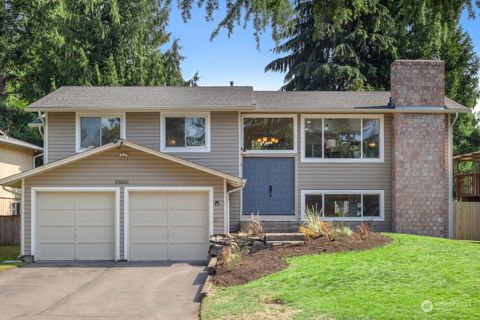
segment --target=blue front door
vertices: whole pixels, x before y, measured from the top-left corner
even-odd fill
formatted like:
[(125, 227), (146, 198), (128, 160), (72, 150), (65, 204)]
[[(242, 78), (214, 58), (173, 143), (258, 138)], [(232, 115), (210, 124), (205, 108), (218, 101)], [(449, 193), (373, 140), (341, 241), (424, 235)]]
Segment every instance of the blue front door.
[(246, 157), (243, 162), (243, 177), (248, 180), (243, 191), (243, 213), (248, 215), (252, 213), (266, 215), (294, 215), (294, 158), (260, 158)]

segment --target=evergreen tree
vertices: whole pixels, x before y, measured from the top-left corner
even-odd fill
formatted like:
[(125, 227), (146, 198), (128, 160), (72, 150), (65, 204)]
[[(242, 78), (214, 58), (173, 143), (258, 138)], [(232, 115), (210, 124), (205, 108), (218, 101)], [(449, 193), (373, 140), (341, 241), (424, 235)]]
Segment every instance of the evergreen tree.
[(392, 61), (396, 53), (393, 36), (394, 32), (394, 22), (388, 10), (379, 0), (334, 2), (326, 0), (324, 1), (298, 1), (296, 8), (296, 14), (295, 27), (285, 34), (286, 41), (274, 49), (276, 54), (288, 53), (286, 57), (278, 58), (267, 65), (266, 71), (273, 71), (286, 72), (284, 90), (367, 90), (383, 88), (388, 80), (388, 74), (385, 69), (384, 60)]
[[(166, 31), (171, 5), (170, 0), (29, 0), (0, 0), (0, 90), (2, 105), (0, 120), (0, 127), (11, 132), (14, 136), (23, 130), (30, 133), (26, 122), (21, 124), (13, 119), (20, 111), (10, 111), (9, 107), (22, 109), (29, 103), (64, 85), (140, 85), (162, 86), (167, 85), (185, 85), (180, 68), (180, 62), (183, 58), (180, 54), (178, 41), (174, 40), (170, 49), (160, 50), (170, 39), (171, 35)], [(26, 119), (31, 117), (22, 116), (21, 119)]]

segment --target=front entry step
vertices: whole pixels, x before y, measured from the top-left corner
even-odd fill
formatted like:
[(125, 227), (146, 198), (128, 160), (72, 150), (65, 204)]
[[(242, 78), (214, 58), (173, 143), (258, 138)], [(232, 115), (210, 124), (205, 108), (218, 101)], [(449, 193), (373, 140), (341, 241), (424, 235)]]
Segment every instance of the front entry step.
[(278, 242), (302, 242), (306, 239), (302, 233), (266, 233), (265, 235), (265, 239), (267, 243)]
[[(300, 222), (292, 221), (262, 221), (263, 227), (263, 232), (266, 233), (297, 233), (301, 224)], [(240, 230), (244, 230), (247, 225), (248, 225), (249, 221), (241, 221), (240, 224)]]

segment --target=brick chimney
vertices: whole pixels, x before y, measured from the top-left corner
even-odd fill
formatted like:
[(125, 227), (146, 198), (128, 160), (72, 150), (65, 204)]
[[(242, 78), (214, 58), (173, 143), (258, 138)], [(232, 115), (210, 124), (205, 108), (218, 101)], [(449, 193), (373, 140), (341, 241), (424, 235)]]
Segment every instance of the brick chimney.
[(392, 102), (395, 107), (445, 107), (445, 65), (444, 61), (438, 60), (395, 60), (391, 66), (391, 92)]
[(395, 232), (444, 237), (448, 236), (448, 150), (449, 146), (448, 133), (448, 116), (443, 113), (438, 113), (438, 108), (445, 107), (444, 78), (444, 62), (439, 60), (395, 60), (391, 67), (391, 91), (392, 103), (397, 110), (393, 115), (392, 125), (393, 129), (392, 143), (393, 147), (393, 184), (392, 188), (393, 212), (392, 228)]

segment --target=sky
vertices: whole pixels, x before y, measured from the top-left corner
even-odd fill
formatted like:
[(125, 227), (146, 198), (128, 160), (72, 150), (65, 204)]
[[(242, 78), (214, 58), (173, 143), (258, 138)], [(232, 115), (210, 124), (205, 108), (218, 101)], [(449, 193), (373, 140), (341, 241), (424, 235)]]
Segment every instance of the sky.
[[(186, 59), (181, 63), (184, 79), (190, 79), (198, 70), (200, 78), (199, 85), (203, 86), (214, 85), (228, 85), (231, 80), (236, 85), (252, 85), (255, 90), (278, 90), (283, 84), (283, 74), (264, 71), (265, 66), (271, 61), (277, 57), (271, 50), (275, 45), (268, 30), (261, 38), (260, 49), (257, 49), (253, 34), (253, 29), (250, 27), (245, 30), (240, 26), (235, 29), (233, 35), (228, 39), (226, 30), (222, 30), (217, 38), (212, 41), (208, 38), (221, 17), (221, 13), (217, 13), (215, 21), (209, 23), (205, 22), (203, 9), (198, 9), (195, 5), (191, 20), (187, 23), (182, 22), (180, 10), (173, 8), (168, 29), (174, 37), (180, 39), (181, 53)], [(469, 20), (465, 12), (461, 19), (461, 24), (467, 32), (471, 35), (477, 54), (480, 55), (480, 17), (475, 20)], [(480, 15), (480, 9), (476, 9), (476, 14)], [(480, 100), (477, 108), (480, 108)]]

